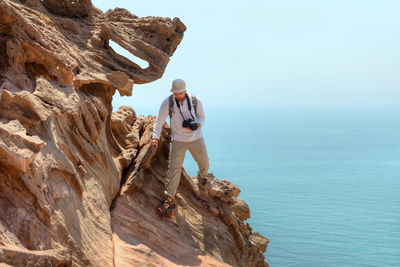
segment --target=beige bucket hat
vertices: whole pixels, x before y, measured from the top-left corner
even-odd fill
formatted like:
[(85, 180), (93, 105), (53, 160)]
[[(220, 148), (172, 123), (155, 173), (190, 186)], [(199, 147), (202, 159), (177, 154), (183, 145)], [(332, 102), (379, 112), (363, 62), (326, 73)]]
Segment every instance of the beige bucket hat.
[(186, 91), (186, 85), (184, 80), (182, 79), (175, 79), (174, 81), (173, 79), (172, 85), (172, 89), (169, 90), (172, 92), (182, 92)]

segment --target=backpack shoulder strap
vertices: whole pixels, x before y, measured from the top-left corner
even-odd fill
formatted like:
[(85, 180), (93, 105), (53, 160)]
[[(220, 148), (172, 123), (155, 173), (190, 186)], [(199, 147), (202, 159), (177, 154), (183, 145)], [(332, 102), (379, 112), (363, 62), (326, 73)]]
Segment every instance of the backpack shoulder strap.
[(171, 94), (169, 97), (169, 118), (171, 119), (174, 106), (174, 104), (173, 100), (174, 94)]
[(193, 93), (192, 95), (192, 101), (196, 116), (197, 118), (197, 98)]

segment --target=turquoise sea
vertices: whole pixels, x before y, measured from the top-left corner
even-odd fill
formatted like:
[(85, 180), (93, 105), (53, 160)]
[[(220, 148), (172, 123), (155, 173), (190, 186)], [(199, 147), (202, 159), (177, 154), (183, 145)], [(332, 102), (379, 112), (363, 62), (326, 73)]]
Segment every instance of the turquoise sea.
[[(245, 200), (250, 206), (251, 218), (246, 221), (257, 231), (271, 239), (265, 255), (272, 267), (297, 266), (400, 266), (400, 108), (380, 107), (320, 107), (308, 108), (258, 107), (246, 108), (236, 109), (206, 110), (206, 121), (203, 131), (210, 159), (210, 170), (217, 178), (230, 180), (241, 188), (239, 199)], [(188, 150), (183, 166), (191, 176), (197, 175), (197, 167)]]

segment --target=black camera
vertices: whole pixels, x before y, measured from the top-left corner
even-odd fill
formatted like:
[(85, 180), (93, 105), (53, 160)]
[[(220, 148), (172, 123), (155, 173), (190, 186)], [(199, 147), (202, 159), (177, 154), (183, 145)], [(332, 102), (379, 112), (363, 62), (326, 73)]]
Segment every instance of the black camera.
[(182, 127), (187, 128), (189, 128), (193, 130), (196, 130), (198, 127), (197, 122), (196, 124), (192, 118), (188, 118), (190, 119), (183, 120), (182, 125)]

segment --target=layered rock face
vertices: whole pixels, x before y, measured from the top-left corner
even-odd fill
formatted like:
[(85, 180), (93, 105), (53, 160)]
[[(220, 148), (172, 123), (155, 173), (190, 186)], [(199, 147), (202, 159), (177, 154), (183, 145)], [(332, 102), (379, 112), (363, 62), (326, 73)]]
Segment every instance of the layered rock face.
[[(139, 18), (124, 9), (114, 9), (104, 13), (92, 6), (90, 0), (69, 1), (51, 0), (0, 0), (0, 264), (15, 266), (172, 266), (179, 265), (202, 266), (268, 266), (263, 255), (269, 240), (254, 231), (244, 222), (250, 215), (248, 205), (237, 198), (240, 192), (237, 186), (225, 180), (218, 180), (209, 172), (210, 184), (201, 186), (183, 170), (181, 180), (176, 197), (177, 207), (170, 216), (159, 217), (155, 210), (162, 200), (167, 169), (170, 135), (169, 125), (164, 125), (158, 150), (151, 154), (146, 148), (151, 139), (154, 116), (137, 116), (131, 107), (122, 107), (116, 112), (112, 112), (112, 97), (117, 90), (122, 95), (131, 95), (133, 85), (151, 82), (161, 77), (170, 58), (181, 41), (186, 27), (179, 19), (152, 17)], [(114, 51), (108, 44), (110, 39), (150, 64), (144, 69)]]

